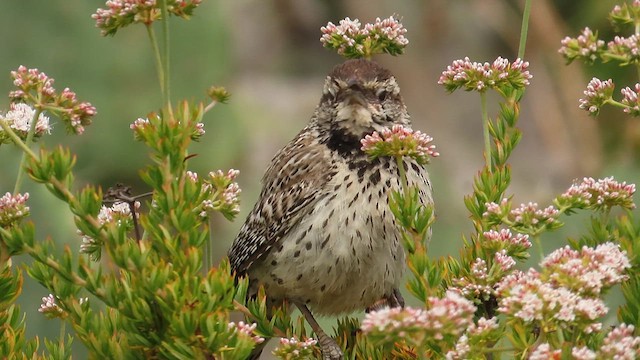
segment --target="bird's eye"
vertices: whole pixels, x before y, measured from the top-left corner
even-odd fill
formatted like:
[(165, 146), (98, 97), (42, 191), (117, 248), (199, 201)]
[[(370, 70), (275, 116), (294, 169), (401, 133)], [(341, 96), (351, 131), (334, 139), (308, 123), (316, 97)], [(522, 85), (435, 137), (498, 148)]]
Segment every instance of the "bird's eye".
[(385, 90), (381, 90), (377, 92), (377, 94), (378, 100), (382, 102), (382, 101), (386, 100), (388, 96), (388, 92)]

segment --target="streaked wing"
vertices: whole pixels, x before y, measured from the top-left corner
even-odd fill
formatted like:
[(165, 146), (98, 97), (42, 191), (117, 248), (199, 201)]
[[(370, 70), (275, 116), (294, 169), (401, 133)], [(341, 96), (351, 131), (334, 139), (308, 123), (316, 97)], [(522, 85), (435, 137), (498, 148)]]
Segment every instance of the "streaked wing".
[(335, 174), (335, 170), (331, 168), (328, 151), (324, 145), (318, 144), (313, 130), (305, 129), (299, 133), (297, 137), (275, 155), (263, 178), (263, 188), (255, 206), (249, 215), (235, 240), (228, 254), (232, 268), (239, 275), (243, 275), (252, 264), (270, 251), (305, 216), (313, 209), (315, 203), (325, 195), (326, 185)]

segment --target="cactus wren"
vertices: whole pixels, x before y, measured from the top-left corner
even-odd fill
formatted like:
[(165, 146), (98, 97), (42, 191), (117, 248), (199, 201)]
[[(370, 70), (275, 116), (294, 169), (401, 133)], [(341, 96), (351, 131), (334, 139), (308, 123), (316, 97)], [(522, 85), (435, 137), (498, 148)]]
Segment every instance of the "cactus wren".
[[(405, 265), (404, 250), (394, 217), (388, 206), (388, 197), (391, 190), (401, 188), (396, 162), (390, 158), (370, 159), (361, 149), (360, 138), (395, 124), (410, 126), (410, 119), (393, 74), (375, 62), (360, 59), (347, 61), (335, 67), (326, 78), (321, 99), (308, 125), (287, 145), (275, 155), (263, 178), (263, 187), (259, 199), (240, 231), (229, 252), (230, 264), (238, 276), (249, 276), (250, 290), (255, 293), (262, 284), (270, 301), (288, 301), (299, 308), (316, 333), (325, 359), (342, 359), (342, 353), (337, 344), (321, 330), (309, 310), (321, 315), (334, 315), (370, 308), (382, 300), (392, 306), (403, 306), (403, 301), (398, 290)], [(431, 186), (426, 170), (407, 158), (404, 162), (409, 184), (417, 186), (423, 205), (432, 203)]]

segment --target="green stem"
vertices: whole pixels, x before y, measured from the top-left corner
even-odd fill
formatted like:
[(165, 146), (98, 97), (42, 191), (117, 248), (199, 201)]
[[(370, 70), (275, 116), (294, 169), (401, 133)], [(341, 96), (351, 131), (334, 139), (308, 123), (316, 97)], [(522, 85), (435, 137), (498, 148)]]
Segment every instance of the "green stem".
[(65, 320), (61, 320), (61, 325), (59, 339), (59, 344), (61, 350), (64, 346), (64, 342), (66, 333), (66, 322)]
[(165, 92), (164, 105), (172, 116), (171, 102), (170, 85), (170, 52), (169, 29), (169, 17), (167, 5), (167, 0), (160, 0), (161, 14), (162, 30), (163, 60), (164, 83), (163, 85)]
[(489, 130), (489, 117), (487, 109), (486, 98), (486, 92), (480, 92), (481, 103), (482, 119), (483, 128), (484, 146), (485, 159), (487, 168), (490, 173), (492, 172), (491, 145), (491, 140)]
[[(26, 139), (24, 143), (22, 143), (15, 133), (11, 132), (18, 138), (18, 142), (14, 141), (17, 145), (23, 149), (23, 151), (19, 167), (15, 184), (14, 189), (14, 195), (19, 193), (22, 183), (24, 180), (24, 176), (27, 159), (32, 153), (29, 148), (28, 144), (32, 143), (33, 139), (35, 135), (37, 124), (39, 117), (42, 113), (42, 110), (38, 107), (36, 107), (36, 110), (32, 119), (28, 133)], [(30, 151), (26, 151), (25, 149), (18, 144), (21, 143)]]
[(544, 250), (539, 235), (535, 235), (534, 234), (533, 239), (536, 245), (537, 251), (538, 249), (538, 255), (541, 262), (544, 258), (545, 254), (544, 255)]
[(165, 86), (165, 76), (163, 64), (163, 61), (154, 31), (151, 24), (146, 25), (148, 35), (150, 40), (153, 51), (156, 64), (157, 75), (159, 80), (163, 104), (167, 104), (167, 96)]
[(524, 58), (526, 42), (527, 38), (528, 30), (528, 26), (532, 4), (532, 0), (526, 0), (524, 9), (523, 13), (523, 17), (522, 21), (520, 39), (518, 53), (518, 58), (522, 59)]

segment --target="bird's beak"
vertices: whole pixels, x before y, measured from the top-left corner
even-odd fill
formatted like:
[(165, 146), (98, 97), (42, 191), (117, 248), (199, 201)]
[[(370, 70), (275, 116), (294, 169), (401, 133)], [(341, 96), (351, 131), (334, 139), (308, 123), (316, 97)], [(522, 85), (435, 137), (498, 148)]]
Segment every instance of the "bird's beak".
[(349, 105), (359, 105), (363, 106), (366, 105), (366, 100), (363, 91), (363, 87), (360, 80), (356, 78), (352, 77), (347, 82), (346, 96), (345, 99)]

